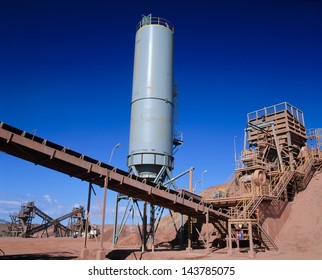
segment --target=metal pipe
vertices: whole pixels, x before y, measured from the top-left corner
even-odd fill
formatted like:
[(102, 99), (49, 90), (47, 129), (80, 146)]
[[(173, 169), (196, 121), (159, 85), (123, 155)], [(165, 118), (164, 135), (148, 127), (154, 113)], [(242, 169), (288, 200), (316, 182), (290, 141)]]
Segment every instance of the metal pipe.
[(117, 241), (117, 233), (118, 217), (118, 205), (120, 200), (119, 198), (119, 194), (117, 194), (116, 202), (115, 207), (114, 223), (113, 230), (113, 237), (112, 241), (113, 245), (116, 245)]
[[(128, 209), (131, 202), (132, 202), (132, 208), (134, 207), (132, 198), (131, 197), (128, 201), (120, 226), (120, 227), (117, 232), (117, 225), (115, 222), (114, 227), (114, 231), (113, 242), (114, 246), (117, 242), (120, 235), (127, 220), (130, 214), (131, 210), (131, 208), (129, 212), (128, 213)], [(119, 200), (117, 199), (117, 207), (115, 215), (116, 214), (117, 216), (118, 212), (118, 202)], [(117, 217), (116, 215), (115, 217), (115, 221), (117, 222)]]
[(188, 173), (192, 170), (194, 170), (194, 167), (190, 167), (189, 169), (176, 176), (170, 180), (163, 184), (163, 186), (165, 186), (171, 183), (177, 179)]

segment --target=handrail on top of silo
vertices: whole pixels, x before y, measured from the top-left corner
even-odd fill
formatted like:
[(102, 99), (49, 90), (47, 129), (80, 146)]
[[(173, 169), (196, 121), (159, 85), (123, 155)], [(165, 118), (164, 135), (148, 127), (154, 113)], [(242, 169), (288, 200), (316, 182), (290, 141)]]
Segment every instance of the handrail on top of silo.
[(157, 17), (150, 17), (146, 16), (148, 17), (143, 17), (141, 21), (137, 24), (137, 26), (136, 30), (138, 30), (143, 27), (149, 25), (156, 25), (163, 26), (167, 28), (173, 32), (174, 32), (174, 27), (172, 24), (172, 23), (165, 19)]

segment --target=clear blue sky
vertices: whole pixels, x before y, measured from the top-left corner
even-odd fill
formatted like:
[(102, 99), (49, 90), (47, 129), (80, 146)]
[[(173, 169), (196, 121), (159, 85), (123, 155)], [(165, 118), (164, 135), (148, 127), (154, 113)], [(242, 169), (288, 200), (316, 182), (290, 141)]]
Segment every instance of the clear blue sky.
[[(0, 121), (30, 132), (36, 129), (37, 135), (102, 161), (108, 162), (111, 150), (118, 143), (122, 144), (114, 153), (112, 164), (125, 171), (128, 148), (135, 28), (141, 18), (141, 14), (162, 17), (172, 22), (175, 27), (174, 48), (174, 78), (179, 87), (179, 104), (176, 128), (184, 133), (184, 144), (175, 157), (174, 176), (194, 165), (194, 181), (199, 181), (203, 170), (208, 170), (204, 179), (204, 186), (212, 186), (224, 182), (234, 170), (234, 137), (237, 136), (237, 151), (242, 149), (243, 130), (246, 125), (246, 113), (268, 106), (287, 101), (304, 111), (307, 128), (322, 127), (322, 1), (274, 1), (270, 0), (254, 1), (139, 1), (25, 1), (1, 0), (0, 8)], [(8, 214), (19, 210), (21, 202), (34, 200), (39, 207), (54, 218), (69, 212), (75, 204), (87, 205), (87, 183), (1, 153), (0, 158), (0, 218), (9, 219)], [(115, 192), (109, 191), (107, 222), (113, 219)], [(179, 182), (181, 187), (187, 187), (188, 177)], [(93, 213), (99, 207), (93, 198)], [(102, 192), (96, 187), (100, 201)], [(197, 190), (202, 190), (199, 183)]]

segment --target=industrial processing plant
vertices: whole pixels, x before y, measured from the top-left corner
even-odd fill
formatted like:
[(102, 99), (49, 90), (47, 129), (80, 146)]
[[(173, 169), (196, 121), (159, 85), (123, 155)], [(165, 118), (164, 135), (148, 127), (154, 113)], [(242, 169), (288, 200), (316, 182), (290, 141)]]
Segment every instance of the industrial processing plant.
[[(175, 28), (168, 20), (150, 16), (142, 16), (136, 30), (129, 141), (127, 164), (128, 170), (122, 170), (112, 164), (103, 162), (1, 121), (0, 128), (0, 150), (7, 154), (82, 180), (88, 187), (87, 205), (73, 208), (71, 212), (54, 219), (39, 209), (32, 201), (22, 204), (20, 213), (12, 215), (8, 225), (9, 237), (0, 243), (0, 249), (8, 255), (6, 244), (12, 244), (10, 239), (15, 238), (22, 242), (33, 242), (34, 237), (43, 238), (55, 235), (57, 240), (63, 237), (65, 244), (78, 242), (76, 259), (118, 259), (128, 252), (132, 257), (139, 252), (150, 252), (155, 259), (162, 258), (164, 252), (180, 252), (177, 258), (184, 258), (184, 254), (199, 254), (191, 257), (214, 259), (240, 257), (253, 258), (260, 254), (278, 258), (278, 253), (285, 244), (285, 239), (280, 240), (287, 223), (286, 215), (290, 215), (291, 206), (296, 204), (300, 197), (317, 187), (322, 169), (322, 128), (307, 129), (303, 111), (287, 101), (260, 107), (251, 112), (243, 111), (247, 119), (245, 124), (243, 146), (240, 156), (235, 158), (235, 169), (228, 180), (219, 185), (205, 190), (199, 194), (195, 192), (193, 179), (194, 165), (193, 159), (188, 163), (190, 167), (178, 174), (174, 173), (175, 162), (180, 160), (180, 152), (175, 159), (176, 153), (184, 143), (183, 133), (174, 130), (174, 113), (177, 94), (173, 76), (174, 60), (173, 43)], [(101, 225), (93, 225), (90, 220), (91, 212), (91, 196), (96, 193), (94, 187), (104, 188), (104, 196), (100, 197), (102, 221)], [(117, 193), (115, 204), (114, 223), (111, 227), (105, 223), (107, 189)], [(189, 184), (179, 188), (175, 182), (183, 176), (189, 177)], [(40, 225), (31, 224), (36, 214), (44, 220)], [(68, 225), (63, 225), (61, 221), (69, 219)], [(136, 222), (130, 226), (129, 217)], [(164, 209), (169, 210), (169, 215), (165, 215)], [(322, 237), (314, 237), (318, 243)], [(93, 234), (94, 226), (98, 230)]]

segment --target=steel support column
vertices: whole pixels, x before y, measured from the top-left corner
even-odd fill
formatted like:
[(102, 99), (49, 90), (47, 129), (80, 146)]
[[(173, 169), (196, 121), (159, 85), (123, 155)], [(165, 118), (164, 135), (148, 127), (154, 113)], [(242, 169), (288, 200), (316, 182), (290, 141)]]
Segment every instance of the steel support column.
[(87, 239), (89, 223), (90, 208), (91, 204), (91, 195), (92, 189), (92, 185), (90, 182), (89, 187), (88, 194), (87, 211), (86, 216), (85, 233), (85, 237), (84, 248), (88, 248), (86, 247), (87, 245)]
[(146, 252), (147, 250), (147, 202), (144, 202), (143, 207), (143, 217), (142, 234), (142, 252)]
[(154, 253), (154, 244), (155, 228), (155, 209), (154, 205), (150, 204), (150, 221), (149, 238), (149, 243), (151, 244), (151, 248)]
[(99, 247), (100, 245), (99, 251), (98, 249), (96, 258), (99, 259), (103, 259), (105, 258), (105, 254), (103, 246), (104, 234), (105, 221), (106, 205), (107, 190), (108, 186), (109, 176), (109, 171), (108, 171), (105, 177), (104, 182), (104, 194), (103, 203), (102, 216), (101, 233), (100, 242)]
[(118, 211), (120, 198), (119, 197), (120, 194), (118, 192), (116, 199), (115, 210), (114, 221), (113, 232), (113, 236), (112, 241), (113, 247), (115, 247), (117, 242), (117, 233), (118, 217)]
[(209, 245), (210, 240), (209, 231), (209, 212), (207, 209), (206, 218), (206, 232), (207, 237), (206, 239), (207, 245), (206, 247), (208, 253), (210, 249), (210, 243)]
[(228, 240), (227, 238), (228, 246), (228, 255), (231, 255), (232, 253), (232, 225), (230, 221), (228, 221)]
[(250, 220), (248, 223), (248, 227), (249, 243), (249, 253), (248, 251), (249, 256), (253, 258), (254, 257), (254, 253), (253, 238), (252, 223)]

